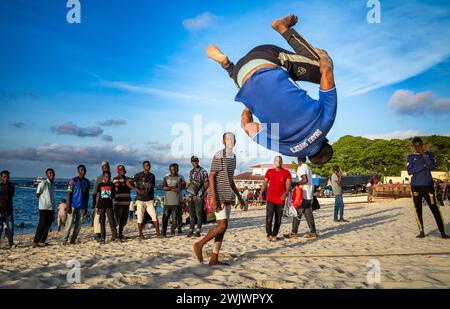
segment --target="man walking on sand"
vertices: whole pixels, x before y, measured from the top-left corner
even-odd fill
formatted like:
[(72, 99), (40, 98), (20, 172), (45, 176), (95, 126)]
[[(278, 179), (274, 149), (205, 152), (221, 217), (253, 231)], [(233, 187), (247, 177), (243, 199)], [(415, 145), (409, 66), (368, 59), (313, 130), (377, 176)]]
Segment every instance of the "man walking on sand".
[(312, 209), (313, 195), (313, 188), (312, 171), (306, 163), (306, 157), (302, 157), (298, 159), (298, 165), (297, 175), (300, 179), (297, 185), (302, 185), (302, 202), (300, 207), (296, 209), (297, 213), (297, 217), (293, 218), (292, 228), (292, 232), (288, 234), (284, 235), (284, 237), (289, 238), (294, 238), (298, 237), (297, 233), (302, 215), (304, 215), (306, 219), (310, 232), (304, 236), (307, 238), (314, 238), (318, 237), (316, 230), (314, 217)]
[(211, 257), (209, 264), (210, 266), (219, 265), (230, 265), (226, 263), (219, 261), (218, 257), (224, 236), (228, 226), (228, 221), (230, 217), (233, 197), (233, 193), (236, 195), (242, 205), (246, 205), (245, 204), (234, 182), (233, 178), (236, 165), (236, 157), (233, 151), (235, 144), (235, 137), (233, 133), (227, 131), (223, 136), (224, 149), (217, 152), (213, 157), (209, 179), (209, 196), (211, 205), (215, 210), (216, 221), (217, 225), (214, 229), (210, 230), (206, 236), (201, 240), (193, 245), (193, 251), (199, 262), (203, 263), (203, 257), (202, 250), (206, 243), (214, 238), (214, 244)]
[[(143, 165), (143, 171), (137, 174), (133, 177), (129, 178), (127, 182), (131, 189), (136, 190), (137, 218), (137, 223), (139, 234), (139, 239), (141, 240), (145, 239), (143, 232), (143, 222), (146, 211), (150, 216), (153, 221), (155, 228), (157, 238), (162, 237), (160, 234), (159, 223), (157, 214), (156, 209), (156, 204), (154, 200), (154, 190), (156, 183), (155, 175), (150, 172), (151, 166), (150, 161), (144, 161), (142, 165)], [(136, 186), (132, 186), (134, 182)]]
[[(311, 162), (317, 164), (324, 164), (332, 158), (333, 150), (326, 137), (333, 125), (336, 116), (337, 102), (337, 95), (334, 81), (333, 66), (332, 60), (325, 51), (313, 48), (305, 39), (292, 28), (297, 22), (297, 17), (292, 14), (272, 22), (272, 28), (282, 35), (296, 52), (293, 53), (273, 45), (264, 45), (256, 47), (234, 65), (225, 54), (220, 51), (215, 45), (210, 45), (207, 49), (207, 55), (222, 66), (240, 89), (235, 100), (243, 103), (245, 108), (241, 116), (241, 124), (248, 136), (262, 146), (287, 156), (308, 157)], [(320, 84), (319, 99), (314, 101), (295, 81), (307, 81)], [(257, 116), (262, 123), (253, 122), (253, 115)]]
[(334, 222), (347, 222), (349, 221), (344, 219), (344, 205), (342, 193), (342, 172), (341, 172), (339, 167), (337, 166), (333, 166), (333, 173), (331, 177), (331, 184), (333, 193), (335, 197), (334, 218)]
[(407, 157), (407, 170), (409, 175), (412, 175), (411, 180), (411, 194), (414, 205), (414, 210), (419, 229), (419, 233), (416, 238), (423, 238), (426, 236), (424, 230), (422, 212), (422, 199), (425, 199), (435, 219), (442, 238), (449, 240), (450, 236), (446, 234), (442, 215), (436, 198), (433, 179), (431, 173), (437, 166), (436, 160), (433, 152), (424, 152), (423, 142), (420, 137), (414, 137), (412, 141), (414, 152)]
[[(276, 156), (274, 161), (275, 165), (275, 168), (270, 169), (266, 172), (263, 184), (261, 188), (261, 192), (258, 199), (262, 202), (263, 198), (262, 193), (268, 185), (267, 195), (266, 218), (266, 229), (267, 239), (270, 241), (275, 241), (281, 225), (283, 211), (286, 198), (290, 190), (292, 178), (291, 174), (288, 170), (283, 168), (283, 161), (281, 156)], [(273, 217), (275, 217), (275, 222), (272, 228)]]

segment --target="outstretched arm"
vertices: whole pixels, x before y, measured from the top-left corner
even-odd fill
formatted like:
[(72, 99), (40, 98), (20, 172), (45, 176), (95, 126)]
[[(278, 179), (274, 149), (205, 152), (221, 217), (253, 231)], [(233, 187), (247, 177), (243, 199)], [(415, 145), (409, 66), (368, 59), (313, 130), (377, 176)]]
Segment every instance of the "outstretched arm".
[(241, 115), (241, 125), (244, 130), (249, 137), (252, 138), (259, 132), (261, 128), (261, 124), (256, 122), (254, 122), (253, 117), (251, 112), (248, 108), (244, 108), (244, 109)]

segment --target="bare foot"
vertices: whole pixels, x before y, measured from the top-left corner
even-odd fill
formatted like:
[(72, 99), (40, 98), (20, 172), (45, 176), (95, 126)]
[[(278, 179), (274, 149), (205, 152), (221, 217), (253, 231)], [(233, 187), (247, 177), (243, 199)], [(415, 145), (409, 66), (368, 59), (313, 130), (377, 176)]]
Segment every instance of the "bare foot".
[(209, 262), (209, 266), (214, 266), (218, 265), (223, 266), (230, 266), (230, 264), (229, 263), (216, 260), (215, 261), (211, 261)]
[(192, 248), (193, 252), (197, 259), (200, 263), (203, 263), (203, 261), (202, 248), (201, 248), (199, 243), (195, 243)]
[(213, 45), (209, 45), (207, 48), (207, 56), (222, 65), (222, 67), (226, 67), (229, 63), (229, 60), (227, 56), (223, 53), (220, 50), (217, 46)]
[(274, 20), (272, 23), (272, 28), (282, 34), (283, 33), (287, 30), (293, 27), (297, 24), (298, 20), (297, 16), (293, 14), (290, 14), (282, 18)]

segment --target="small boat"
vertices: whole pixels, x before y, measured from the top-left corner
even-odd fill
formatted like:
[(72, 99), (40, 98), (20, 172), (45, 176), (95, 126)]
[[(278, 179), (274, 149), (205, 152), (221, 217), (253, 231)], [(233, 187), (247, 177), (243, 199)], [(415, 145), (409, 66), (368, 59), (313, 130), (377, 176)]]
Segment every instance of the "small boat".
[(38, 176), (38, 177), (34, 179), (32, 185), (33, 187), (37, 187), (39, 184), (40, 183), (45, 180), (44, 177), (42, 177)]

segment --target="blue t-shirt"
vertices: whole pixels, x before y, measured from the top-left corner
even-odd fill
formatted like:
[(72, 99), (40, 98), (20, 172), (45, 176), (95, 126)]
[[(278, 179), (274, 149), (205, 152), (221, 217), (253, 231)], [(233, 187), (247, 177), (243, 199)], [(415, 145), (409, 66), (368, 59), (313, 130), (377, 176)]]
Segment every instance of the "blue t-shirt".
[(69, 181), (68, 192), (72, 192), (71, 208), (75, 209), (87, 209), (88, 205), (89, 196), (90, 182), (86, 178), (80, 179), (78, 176), (73, 178)]
[(409, 175), (412, 175), (411, 182), (411, 186), (434, 186), (433, 178), (431, 172), (433, 170), (437, 167), (437, 163), (434, 154), (431, 152), (426, 152), (423, 156), (420, 154), (416, 154), (416, 153), (408, 155), (407, 162), (407, 170)]
[(236, 96), (235, 100), (241, 102), (261, 121), (262, 129), (252, 138), (255, 142), (269, 149), (288, 156), (302, 157), (311, 156), (318, 152), (326, 136), (333, 125), (336, 116), (337, 104), (337, 94), (335, 88), (319, 92), (319, 100), (315, 100), (308, 96), (306, 91), (302, 89), (293, 81), (288, 72), (282, 67), (272, 68), (263, 68), (254, 73), (245, 83)]

